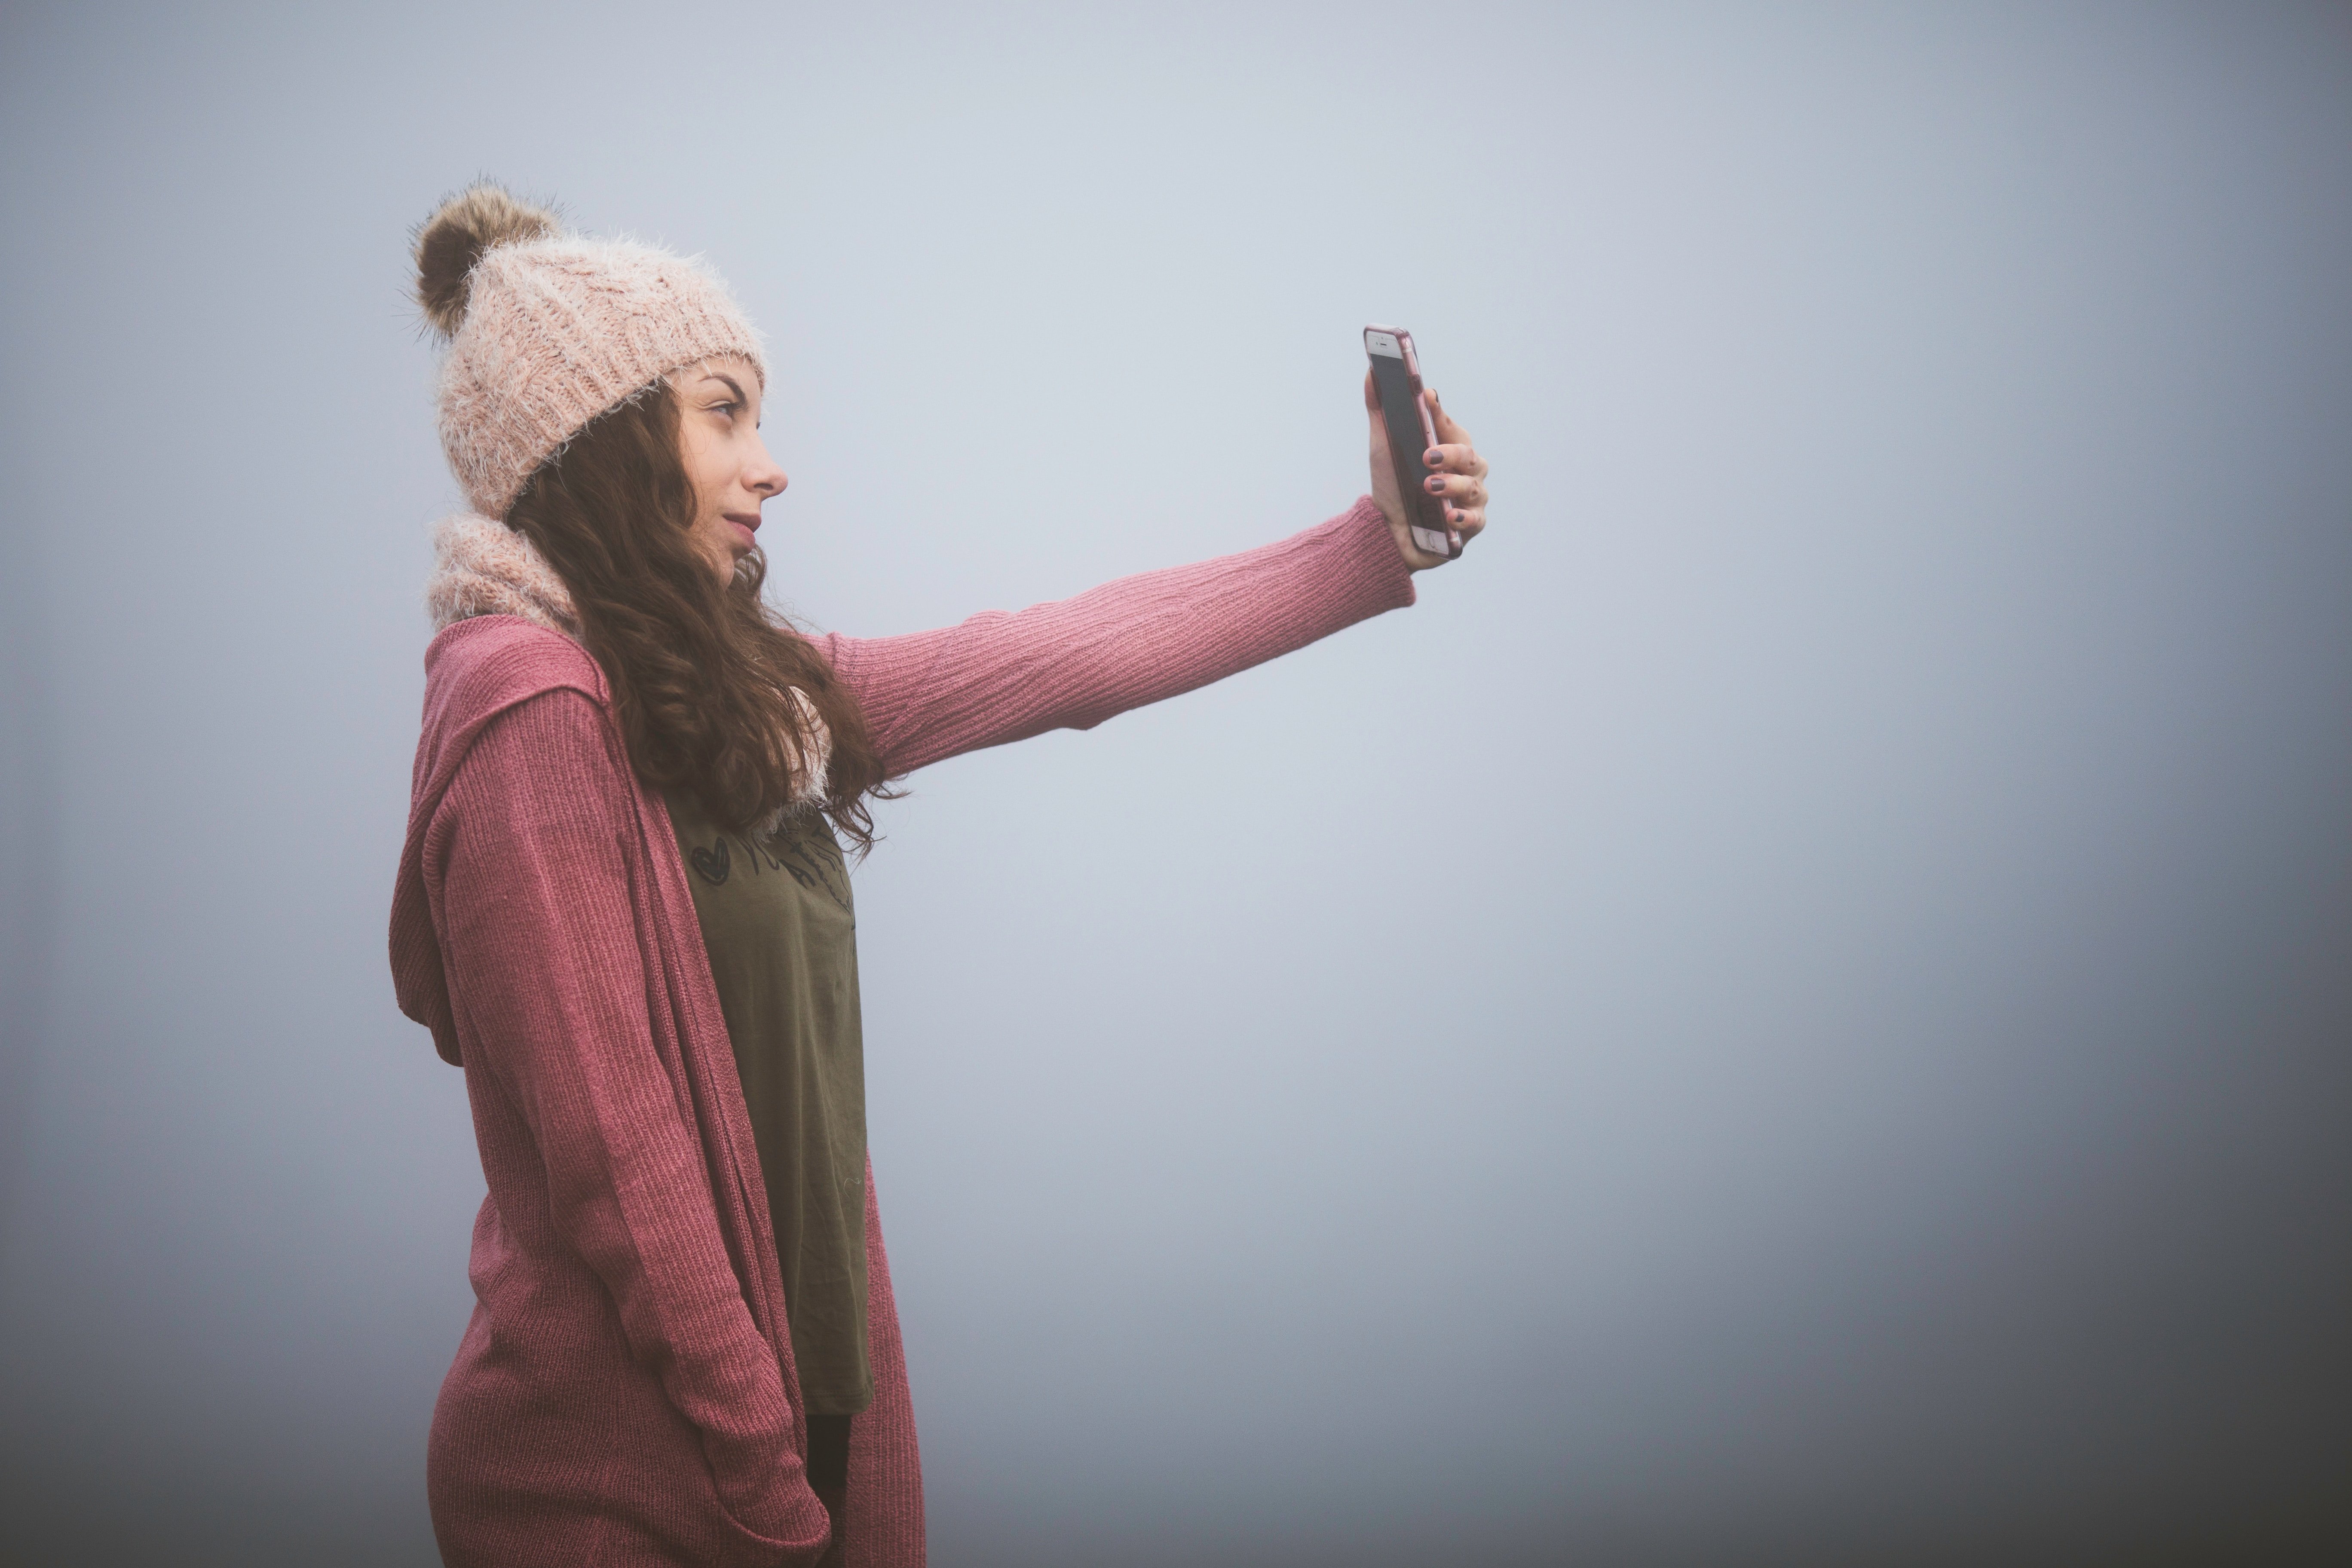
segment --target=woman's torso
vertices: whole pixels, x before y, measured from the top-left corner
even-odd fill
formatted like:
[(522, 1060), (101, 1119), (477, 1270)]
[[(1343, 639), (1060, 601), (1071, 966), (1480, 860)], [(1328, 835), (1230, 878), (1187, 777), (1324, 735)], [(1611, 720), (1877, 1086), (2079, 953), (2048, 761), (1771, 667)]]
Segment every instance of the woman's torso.
[(809, 1414), (850, 1416), (867, 1408), (874, 1393), (866, 1345), (866, 1266), (864, 1234), (866, 1134), (863, 1054), (853, 899), (846, 865), (826, 819), (815, 809), (801, 808), (769, 833), (726, 831), (684, 790), (665, 794), (734, 1057), (757, 1149), (776, 1240), (795, 1367)]

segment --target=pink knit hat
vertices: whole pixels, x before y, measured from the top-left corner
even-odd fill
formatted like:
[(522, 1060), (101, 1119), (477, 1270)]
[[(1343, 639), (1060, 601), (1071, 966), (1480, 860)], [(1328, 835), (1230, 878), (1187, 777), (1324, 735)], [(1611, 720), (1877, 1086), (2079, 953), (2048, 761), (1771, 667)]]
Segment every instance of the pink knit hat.
[(472, 508), (485, 517), (502, 520), (534, 471), (590, 422), (682, 366), (721, 355), (740, 355), (765, 375), (760, 340), (720, 279), (698, 260), (634, 241), (599, 241), (563, 232), (551, 213), (520, 202), (495, 184), (478, 184), (446, 202), (417, 232), (418, 298), (431, 324), (449, 341), (436, 393), (443, 447)]

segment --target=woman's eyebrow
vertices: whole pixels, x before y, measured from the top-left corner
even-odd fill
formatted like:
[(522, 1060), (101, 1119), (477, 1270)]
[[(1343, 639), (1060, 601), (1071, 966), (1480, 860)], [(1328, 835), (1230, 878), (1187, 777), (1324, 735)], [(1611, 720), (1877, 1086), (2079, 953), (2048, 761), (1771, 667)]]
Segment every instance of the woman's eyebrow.
[(730, 390), (736, 402), (740, 403), (748, 401), (739, 383), (732, 377), (723, 373), (711, 372), (707, 374), (712, 378), (722, 382)]

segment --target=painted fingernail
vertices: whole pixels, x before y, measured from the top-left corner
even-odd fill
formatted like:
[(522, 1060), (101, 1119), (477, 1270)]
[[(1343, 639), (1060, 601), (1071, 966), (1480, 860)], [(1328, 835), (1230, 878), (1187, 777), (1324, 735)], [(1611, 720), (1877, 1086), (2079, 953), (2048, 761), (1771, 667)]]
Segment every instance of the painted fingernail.
[(1444, 488), (1445, 481), (1442, 476), (1432, 475), (1425, 481), (1425, 488), (1432, 492), (1441, 492)]
[(1433, 468), (1444, 462), (1443, 449), (1433, 447), (1424, 454), (1424, 465)]

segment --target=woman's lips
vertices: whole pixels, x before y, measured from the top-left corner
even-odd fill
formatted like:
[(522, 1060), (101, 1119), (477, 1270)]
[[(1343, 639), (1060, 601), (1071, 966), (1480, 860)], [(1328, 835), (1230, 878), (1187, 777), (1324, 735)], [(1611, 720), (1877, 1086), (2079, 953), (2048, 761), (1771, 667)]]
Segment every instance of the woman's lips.
[(726, 521), (737, 532), (740, 549), (747, 552), (756, 547), (755, 533), (761, 521), (755, 514), (727, 514)]

